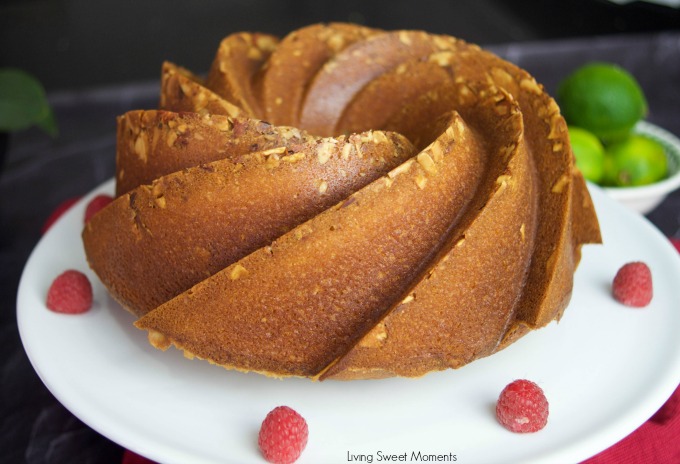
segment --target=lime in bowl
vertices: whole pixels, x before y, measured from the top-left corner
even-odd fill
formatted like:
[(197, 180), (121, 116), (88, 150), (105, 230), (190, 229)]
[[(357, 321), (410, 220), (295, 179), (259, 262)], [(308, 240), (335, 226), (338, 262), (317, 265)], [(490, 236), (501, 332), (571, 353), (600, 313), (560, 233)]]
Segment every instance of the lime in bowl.
[(655, 140), (663, 146), (668, 161), (668, 175), (663, 179), (657, 182), (643, 186), (625, 187), (603, 187), (604, 191), (611, 197), (617, 200), (633, 210), (645, 215), (655, 208), (672, 192), (680, 187), (680, 139), (673, 134), (662, 128), (646, 121), (639, 121), (634, 128), (633, 132)]

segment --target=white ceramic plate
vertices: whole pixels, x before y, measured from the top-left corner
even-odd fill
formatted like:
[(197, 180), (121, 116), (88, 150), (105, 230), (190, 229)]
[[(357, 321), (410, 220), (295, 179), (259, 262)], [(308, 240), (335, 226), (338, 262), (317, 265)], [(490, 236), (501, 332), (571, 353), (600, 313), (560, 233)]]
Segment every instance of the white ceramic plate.
[[(156, 351), (147, 342), (145, 333), (132, 327), (133, 318), (108, 297), (103, 287), (87, 267), (80, 238), (85, 204), (94, 194), (114, 189), (110, 181), (84, 199), (57, 222), (36, 247), (25, 268), (18, 294), (18, 324), (25, 349), (39, 376), (61, 403), (95, 430), (135, 452), (164, 463), (263, 463), (256, 443), (259, 426), (267, 412), (281, 403), (295, 408), (307, 419), (310, 430), (309, 444), (298, 463), (386, 462), (385, 456), (406, 454), (406, 462), (417, 462), (413, 454), (438, 455), (463, 463), (567, 463), (580, 461), (613, 444), (638, 427), (660, 407), (680, 382), (680, 316), (677, 305), (680, 289), (680, 259), (670, 244), (654, 227), (598, 190), (593, 191), (606, 245), (585, 247), (582, 262), (576, 275), (573, 299), (562, 321), (530, 334), (504, 351), (455, 371), (433, 373), (419, 379), (316, 383), (300, 379), (276, 380), (257, 375), (228, 371), (197, 360), (186, 360), (178, 350)], [(530, 378), (543, 386), (550, 403), (549, 425), (539, 433), (525, 435), (509, 433), (495, 421), (495, 401), (502, 388), (515, 378)], [(95, 305), (87, 315), (71, 316), (52, 313), (44, 305), (46, 292), (53, 278), (67, 268), (83, 269), (94, 281)], [(610, 295), (610, 283), (619, 266), (631, 260), (646, 260), (652, 270), (656, 290), (652, 304), (644, 309), (630, 309), (615, 302)]]

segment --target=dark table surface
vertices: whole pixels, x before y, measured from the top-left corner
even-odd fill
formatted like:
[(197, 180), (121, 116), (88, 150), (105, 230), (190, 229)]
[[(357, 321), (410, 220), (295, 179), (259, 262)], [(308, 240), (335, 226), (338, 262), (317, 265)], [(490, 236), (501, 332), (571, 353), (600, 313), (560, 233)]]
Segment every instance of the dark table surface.
[[(114, 175), (115, 116), (132, 109), (156, 107), (159, 82), (143, 82), (51, 93), (50, 97), (60, 128), (59, 138), (52, 139), (33, 129), (12, 135), (0, 180), (0, 338), (0, 408), (0, 462), (17, 463), (117, 463), (121, 461), (122, 448), (96, 433), (72, 415), (45, 388), (31, 366), (21, 344), (16, 323), (16, 292), (23, 267), (31, 251), (41, 237), (41, 227), (54, 208), (65, 200), (82, 195)], [(553, 94), (558, 81), (576, 66), (591, 60), (603, 60), (618, 63), (632, 72), (639, 80), (647, 95), (650, 109), (648, 120), (680, 135), (680, 31), (603, 36), (564, 40), (512, 43), (488, 48), (527, 69)], [(647, 217), (667, 236), (680, 237), (680, 192), (675, 192)]]
[(612, 34), (680, 29), (680, 8), (665, 7), (662, 0), (639, 1), (617, 0), (349, 0), (200, 0), (200, 7), (187, 0), (146, 0), (139, 2), (112, 0), (0, 0), (0, 65), (20, 67), (38, 76), (49, 91), (113, 84), (156, 78), (159, 59), (167, 59), (197, 71), (205, 71), (220, 38), (232, 31), (258, 31), (281, 35), (311, 23), (325, 21), (350, 21), (386, 29), (421, 29), (436, 33), (450, 34), (481, 45)]

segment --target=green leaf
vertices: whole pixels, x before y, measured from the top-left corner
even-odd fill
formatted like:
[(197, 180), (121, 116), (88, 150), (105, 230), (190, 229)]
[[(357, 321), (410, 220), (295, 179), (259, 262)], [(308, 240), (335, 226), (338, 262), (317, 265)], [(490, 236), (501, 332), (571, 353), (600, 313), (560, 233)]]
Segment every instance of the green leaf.
[(36, 125), (52, 136), (56, 136), (58, 132), (56, 121), (47, 100), (44, 89), (36, 78), (22, 70), (10, 68), (2, 68), (0, 72), (0, 131), (10, 132), (24, 129)]
[(58, 128), (54, 114), (49, 106), (47, 106), (47, 110), (43, 117), (37, 120), (35, 124), (44, 131), (52, 137), (56, 137), (58, 134)]

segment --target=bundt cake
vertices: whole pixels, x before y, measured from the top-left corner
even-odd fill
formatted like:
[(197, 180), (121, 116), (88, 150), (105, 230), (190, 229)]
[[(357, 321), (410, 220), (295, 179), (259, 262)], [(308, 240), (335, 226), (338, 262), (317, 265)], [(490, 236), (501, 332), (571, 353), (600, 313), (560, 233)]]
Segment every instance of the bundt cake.
[[(332, 206), (413, 156), (416, 150), (405, 137), (393, 132), (371, 131), (333, 138), (312, 137), (294, 128), (270, 125), (254, 119), (240, 119), (214, 115), (180, 114), (161, 111), (134, 111), (119, 118), (118, 179), (119, 195), (106, 210), (92, 218), (83, 236), (89, 262), (115, 298), (125, 307), (140, 317), (197, 283), (257, 249), (270, 244), (277, 237)], [(148, 155), (140, 156), (139, 147), (148, 147)], [(249, 152), (254, 147), (261, 151)]]
[(489, 52), (455, 38), (418, 31), (385, 31), (351, 24), (333, 23), (307, 26), (281, 39), (260, 33), (236, 33), (222, 40), (206, 79), (172, 63), (163, 63), (159, 109), (131, 111), (117, 118), (116, 199), (88, 222), (82, 234), (88, 262), (115, 299), (138, 318), (134, 325), (148, 332), (150, 343), (161, 350), (173, 345), (186, 354), (228, 368), (268, 375), (347, 380), (396, 376), (417, 377), (433, 371), (459, 367), (502, 349), (530, 331), (560, 319), (569, 302), (582, 244), (601, 242), (597, 217), (583, 178), (574, 165), (566, 125), (555, 102), (527, 72)]

